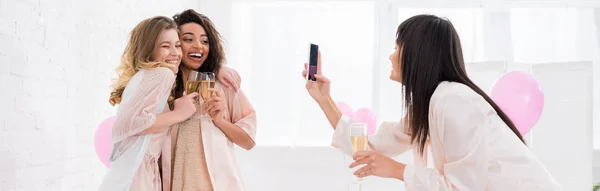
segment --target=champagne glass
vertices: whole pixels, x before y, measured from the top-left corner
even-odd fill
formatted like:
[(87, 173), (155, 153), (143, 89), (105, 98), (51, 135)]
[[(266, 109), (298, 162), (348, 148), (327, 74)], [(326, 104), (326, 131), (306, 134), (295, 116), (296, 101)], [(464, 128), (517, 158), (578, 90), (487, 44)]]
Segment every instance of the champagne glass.
[[(188, 79), (184, 85), (184, 89), (186, 94), (190, 94), (194, 92), (196, 92), (200, 93), (199, 90), (199, 88), (201, 80), (201, 73), (197, 71), (189, 71)], [(199, 101), (199, 98), (195, 98), (198, 99), (195, 101)]]
[(201, 75), (202, 73), (195, 71), (190, 71), (187, 82), (186, 83), (184, 88), (187, 95), (192, 93), (195, 92), (201, 93), (199, 92), (199, 88), (201, 81)]
[[(200, 76), (200, 86), (199, 84), (200, 97), (204, 100), (202, 101), (206, 101), (212, 96), (212, 92), (209, 91), (209, 88), (214, 88), (215, 84), (215, 74), (212, 72), (202, 72)], [(203, 117), (210, 117), (208, 113), (206, 112), (205, 111)]]
[(205, 101), (212, 96), (212, 93), (207, 89), (211, 88), (214, 88), (215, 84), (215, 74), (212, 72), (202, 72), (200, 76), (200, 92), (201, 96), (203, 99)]
[[(351, 135), (350, 140), (352, 145), (352, 149), (353, 153), (357, 153), (356, 152), (368, 150), (368, 143), (367, 124), (365, 123), (355, 123), (351, 125), (350, 129), (350, 133)], [(359, 178), (352, 175), (354, 178), (354, 182), (359, 185), (358, 186), (358, 190), (361, 191), (362, 183), (363, 183), (365, 179), (363, 178)], [(364, 166), (358, 166), (353, 169), (352, 168), (352, 173), (357, 170)]]

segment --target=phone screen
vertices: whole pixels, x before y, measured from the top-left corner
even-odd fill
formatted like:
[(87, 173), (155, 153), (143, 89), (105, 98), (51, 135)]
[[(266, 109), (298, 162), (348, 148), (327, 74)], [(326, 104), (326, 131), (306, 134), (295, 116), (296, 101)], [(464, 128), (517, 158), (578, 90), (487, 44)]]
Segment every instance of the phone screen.
[(318, 73), (317, 72), (318, 53), (318, 45), (310, 43), (309, 58), (309, 62), (307, 80), (317, 81), (315, 80), (317, 79), (313, 76)]

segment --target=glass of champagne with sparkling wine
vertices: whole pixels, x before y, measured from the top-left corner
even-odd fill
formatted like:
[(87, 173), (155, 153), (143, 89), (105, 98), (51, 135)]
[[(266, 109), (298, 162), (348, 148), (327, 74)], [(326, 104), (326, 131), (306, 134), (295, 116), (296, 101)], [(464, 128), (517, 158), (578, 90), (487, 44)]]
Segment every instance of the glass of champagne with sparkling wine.
[[(351, 136), (350, 139), (352, 146), (353, 153), (357, 153), (356, 152), (368, 150), (368, 143), (367, 124), (363, 123), (353, 123), (350, 128), (351, 133), (350, 131)], [(361, 185), (364, 181), (364, 178), (360, 178), (354, 177), (354, 182), (359, 185), (358, 186), (358, 190), (361, 191)], [(353, 172), (359, 169), (365, 165), (361, 165), (363, 166), (358, 166), (352, 169), (352, 173)]]
[(201, 73), (196, 71), (190, 71), (189, 74), (188, 79), (184, 87), (186, 94), (190, 94), (194, 92), (196, 92), (200, 93), (199, 90), (200, 85), (201, 81)]
[(205, 101), (212, 96), (212, 92), (209, 91), (209, 88), (214, 88), (215, 86), (215, 74), (212, 72), (202, 72), (200, 76), (200, 94), (204, 101)]
[[(202, 101), (207, 101), (213, 94), (210, 90), (209, 92), (209, 88), (214, 88), (215, 86), (215, 74), (212, 72), (202, 72), (200, 76), (200, 80), (199, 89), (200, 97), (204, 100)], [(210, 115), (207, 113), (203, 113), (205, 114), (203, 115), (208, 117)]]

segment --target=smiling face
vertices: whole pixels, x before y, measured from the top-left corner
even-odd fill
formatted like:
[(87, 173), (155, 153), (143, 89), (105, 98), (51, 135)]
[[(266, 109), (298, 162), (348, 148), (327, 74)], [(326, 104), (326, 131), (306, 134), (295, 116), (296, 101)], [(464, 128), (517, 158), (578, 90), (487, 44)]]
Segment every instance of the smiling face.
[(208, 57), (210, 50), (209, 38), (204, 28), (200, 25), (196, 23), (188, 23), (180, 26), (181, 34), (180, 39), (182, 43), (183, 61), (183, 66), (191, 70), (198, 70), (206, 60)]
[(182, 53), (181, 46), (177, 30), (173, 29), (166, 29), (161, 32), (157, 39), (153, 52), (153, 60), (156, 61), (165, 62), (174, 65), (177, 69), (182, 58)]

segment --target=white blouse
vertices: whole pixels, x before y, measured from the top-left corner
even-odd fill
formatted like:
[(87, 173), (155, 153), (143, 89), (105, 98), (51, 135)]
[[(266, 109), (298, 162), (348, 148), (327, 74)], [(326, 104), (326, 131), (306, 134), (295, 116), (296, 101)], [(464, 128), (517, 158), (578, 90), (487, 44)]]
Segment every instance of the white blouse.
[[(435, 169), (427, 168), (423, 165), (407, 165), (404, 174), (404, 180), (407, 190), (432, 191), (444, 190), (505, 191), (546, 191), (563, 190), (557, 182), (533, 154), (506, 125), (484, 98), (467, 86), (459, 83), (449, 82), (443, 82), (438, 85), (431, 99), (429, 109), (429, 143)], [(392, 157), (415, 147), (410, 144), (410, 137), (407, 133), (409, 129), (400, 122), (384, 122), (379, 128), (377, 133), (368, 137), (373, 149), (387, 156)], [(332, 142), (332, 146), (339, 148), (348, 155), (352, 155), (349, 126), (353, 123), (348, 117), (343, 116), (337, 125)]]

